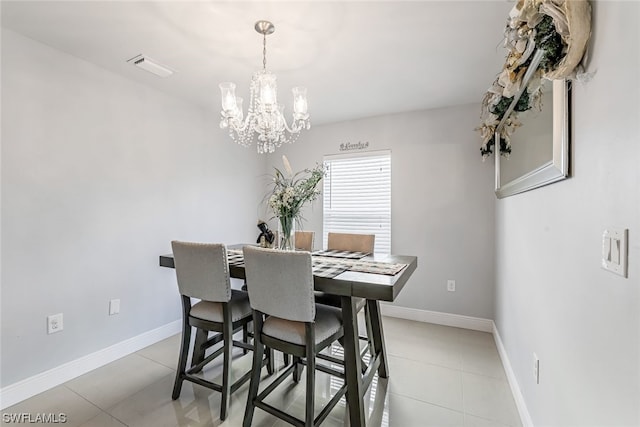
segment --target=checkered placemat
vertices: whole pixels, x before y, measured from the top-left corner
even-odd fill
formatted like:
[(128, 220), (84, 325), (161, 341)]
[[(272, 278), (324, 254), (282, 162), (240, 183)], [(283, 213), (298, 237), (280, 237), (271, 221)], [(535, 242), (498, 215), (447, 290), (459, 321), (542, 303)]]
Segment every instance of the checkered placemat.
[(329, 278), (333, 278), (342, 273), (348, 269), (346, 266), (338, 265), (334, 263), (328, 263), (321, 260), (313, 260), (313, 264), (312, 268), (314, 276)]
[[(313, 265), (312, 266), (313, 275), (326, 278), (333, 278), (345, 271), (348, 270), (348, 266), (339, 264), (337, 264), (331, 260), (327, 261), (322, 259), (316, 259), (312, 258)], [(227, 250), (227, 256), (229, 265), (233, 265), (239, 267), (244, 267), (244, 262), (242, 250)]]
[(314, 262), (324, 262), (328, 264), (342, 266), (350, 271), (386, 275), (395, 275), (407, 266), (407, 264), (382, 262), (378, 261), (363, 260), (343, 259), (327, 257), (314, 256)]
[(360, 259), (370, 254), (369, 253), (348, 251), (336, 250), (321, 250), (319, 251), (313, 252), (313, 255), (316, 256), (331, 257), (349, 259)]
[(369, 273), (387, 275), (396, 275), (405, 268), (408, 264), (394, 263), (389, 263), (370, 261), (355, 261), (349, 268), (350, 271)]

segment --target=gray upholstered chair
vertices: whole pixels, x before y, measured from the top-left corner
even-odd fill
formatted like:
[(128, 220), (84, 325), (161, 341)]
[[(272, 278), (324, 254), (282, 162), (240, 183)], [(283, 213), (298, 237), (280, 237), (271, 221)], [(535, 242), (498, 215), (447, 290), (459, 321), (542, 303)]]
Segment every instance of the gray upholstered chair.
[[(374, 253), (375, 241), (375, 234), (336, 233), (334, 232), (328, 232), (327, 250), (334, 250), (369, 253)], [(358, 312), (365, 307), (365, 321), (367, 332), (367, 337), (361, 336), (361, 339), (366, 339), (370, 346), (372, 336), (370, 319), (366, 305), (366, 300), (362, 298), (354, 298), (356, 301), (356, 308)], [(316, 294), (316, 302), (322, 304), (338, 307), (341, 307), (341, 300), (337, 296), (318, 292)]]
[[(311, 231), (295, 231), (295, 250), (309, 251), (309, 252), (313, 251), (315, 232)], [(279, 235), (277, 230), (274, 233), (275, 238), (274, 242), (278, 243), (279, 239), (278, 240)]]
[(309, 251), (309, 252), (313, 251), (315, 232), (311, 231), (295, 231), (295, 246), (297, 250)]
[[(315, 395), (315, 371), (317, 367), (325, 372), (344, 378), (344, 373), (328, 366), (316, 365), (316, 359), (321, 351), (343, 336), (343, 326), (339, 309), (315, 304), (314, 297), (311, 254), (308, 252), (278, 251), (247, 246), (243, 248), (249, 297), (253, 313), (255, 347), (252, 374), (243, 425), (247, 427), (251, 425), (256, 406), (292, 424), (302, 426), (317, 426), (322, 422), (344, 394), (347, 386), (344, 384), (314, 419)], [(306, 391), (305, 420), (300, 420), (265, 402), (267, 395), (292, 373), (294, 381), (299, 381), (303, 362), (306, 366)], [(297, 362), (290, 365), (262, 392), (258, 393), (262, 367), (261, 362), (265, 346), (293, 355)]]
[[(369, 253), (373, 253), (375, 245), (375, 234), (364, 234), (342, 233), (328, 232), (327, 250), (334, 250)], [(339, 307), (341, 306), (340, 298), (336, 296), (317, 292), (316, 295), (316, 302), (323, 304)], [(361, 298), (356, 298), (356, 304), (358, 311), (365, 307), (366, 301)]]
[(375, 245), (375, 234), (364, 234), (342, 233), (328, 232), (327, 250), (337, 250), (358, 252), (373, 253)]
[[(253, 319), (247, 293), (231, 289), (226, 249), (223, 244), (215, 244), (172, 241), (176, 275), (183, 308), (183, 326), (181, 348), (172, 396), (174, 400), (180, 396), (183, 380), (190, 381), (222, 393), (220, 415), (221, 421), (226, 418), (229, 410), (230, 394), (236, 390), (250, 378), (250, 371), (232, 384), (231, 375), (232, 345), (246, 349), (254, 349), (247, 342), (247, 324)], [(202, 370), (203, 366), (223, 354), (223, 373), (222, 384), (213, 383), (193, 374)], [(191, 368), (186, 370), (192, 326), (198, 331), (194, 345)], [(243, 328), (245, 342), (233, 341), (233, 334)], [(223, 346), (205, 358), (205, 350), (223, 341)], [(219, 332), (214, 337), (208, 339), (209, 331)], [(201, 300), (192, 305), (191, 297)]]

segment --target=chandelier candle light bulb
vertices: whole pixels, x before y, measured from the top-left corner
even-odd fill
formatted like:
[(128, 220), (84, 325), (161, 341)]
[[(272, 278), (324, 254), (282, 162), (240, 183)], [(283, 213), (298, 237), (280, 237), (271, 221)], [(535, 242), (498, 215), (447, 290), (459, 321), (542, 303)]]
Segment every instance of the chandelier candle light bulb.
[(236, 97), (235, 92), (236, 85), (234, 83), (226, 82), (219, 85), (222, 95), (222, 106), (223, 110), (230, 111), (234, 111), (237, 105)]
[(272, 153), (283, 143), (290, 143), (296, 140), (301, 130), (310, 128), (306, 87), (293, 87), (293, 120), (290, 127), (284, 117), (284, 105), (278, 104), (276, 76), (266, 70), (266, 36), (274, 32), (276, 28), (268, 21), (258, 21), (255, 25), (255, 30), (263, 36), (263, 69), (253, 74), (250, 87), (250, 101), (247, 114), (245, 119), (243, 114), (242, 99), (235, 95), (235, 83), (225, 82), (220, 84), (222, 107), (220, 127), (224, 129), (228, 128), (231, 138), (243, 146), (249, 146), (254, 139), (254, 134), (258, 134), (256, 144), (258, 153)]
[(260, 75), (260, 102), (263, 106), (268, 107), (272, 107), (276, 102), (277, 94), (276, 77), (272, 74), (268, 73)]
[(294, 98), (294, 118), (303, 120), (309, 117), (307, 111), (308, 108), (306, 96), (307, 92), (307, 89), (303, 87), (294, 87), (292, 90)]

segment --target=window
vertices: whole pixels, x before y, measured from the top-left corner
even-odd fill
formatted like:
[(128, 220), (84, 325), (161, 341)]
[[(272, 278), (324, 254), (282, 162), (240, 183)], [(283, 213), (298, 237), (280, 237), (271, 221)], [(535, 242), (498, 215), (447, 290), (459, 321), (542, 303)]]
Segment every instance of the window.
[(323, 247), (327, 247), (327, 240), (328, 232), (375, 234), (375, 253), (389, 254), (391, 250), (391, 164), (390, 151), (379, 151), (354, 155), (347, 155), (325, 156), (324, 163), (327, 170), (327, 174), (324, 179), (323, 198)]

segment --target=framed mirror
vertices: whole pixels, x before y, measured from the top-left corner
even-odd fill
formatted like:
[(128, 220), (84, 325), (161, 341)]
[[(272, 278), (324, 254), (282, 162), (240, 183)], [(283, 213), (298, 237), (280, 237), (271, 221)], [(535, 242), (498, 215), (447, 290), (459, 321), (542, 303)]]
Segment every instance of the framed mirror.
[[(533, 109), (521, 114), (519, 118), (523, 124), (513, 136), (511, 141), (512, 151), (509, 157), (495, 155), (495, 177), (496, 197), (502, 198), (527, 191), (565, 179), (569, 177), (570, 113), (570, 82), (566, 80), (546, 80), (543, 92), (542, 111)], [(500, 146), (500, 132), (495, 133), (496, 148)]]

